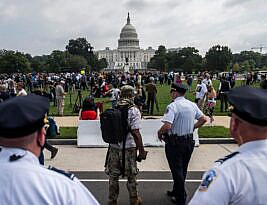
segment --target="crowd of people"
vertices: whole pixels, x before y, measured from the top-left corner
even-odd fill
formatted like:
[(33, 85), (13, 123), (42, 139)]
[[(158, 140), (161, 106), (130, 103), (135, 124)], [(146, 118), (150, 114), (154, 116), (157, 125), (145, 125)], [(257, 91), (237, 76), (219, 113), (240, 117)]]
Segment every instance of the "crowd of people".
[[(155, 74), (149, 73), (143, 75), (139, 73), (129, 74), (122, 74), (108, 73), (104, 75), (95, 73), (90, 76), (75, 75), (75, 80), (79, 76), (78, 87), (71, 80), (73, 75), (61, 76), (55, 80), (55, 96), (58, 114), (63, 116), (64, 98), (67, 92), (73, 92), (73, 89), (86, 89), (90, 86), (90, 95), (83, 100), (79, 116), (81, 120), (93, 120), (101, 118), (100, 114), (103, 110), (103, 105), (94, 102), (95, 97), (110, 95), (113, 108), (127, 106), (126, 122), (121, 122), (127, 131), (124, 142), (110, 143), (106, 158), (105, 171), (109, 178), (109, 186), (108, 203), (112, 205), (118, 204), (119, 188), (119, 177), (124, 174), (127, 178), (127, 186), (131, 205), (138, 205), (143, 202), (137, 189), (137, 161), (147, 160), (150, 156), (144, 147), (140, 130), (142, 114), (145, 110), (150, 114), (154, 115), (154, 104), (157, 110), (157, 90), (156, 81), (169, 84), (172, 101), (167, 106), (162, 120), (163, 124), (158, 131), (158, 139), (165, 142), (165, 153), (173, 178), (173, 189), (166, 192), (174, 204), (181, 205), (186, 204), (187, 198), (185, 183), (188, 166), (195, 144), (192, 133), (208, 121), (212, 122), (216, 98), (221, 100), (221, 112), (231, 111), (230, 132), (240, 147), (238, 151), (217, 161), (215, 166), (205, 173), (202, 181), (190, 204), (264, 204), (267, 199), (262, 186), (267, 184), (266, 160), (267, 135), (267, 114), (266, 110), (267, 102), (267, 90), (260, 88), (242, 87), (234, 88), (234, 83), (229, 80), (229, 76), (220, 76), (220, 83), (217, 91), (213, 88), (212, 77), (209, 73), (204, 73), (198, 76), (198, 81), (195, 91), (195, 103), (184, 98), (187, 91), (192, 92), (192, 75), (186, 76), (184, 84), (180, 75), (173, 73), (172, 76), (159, 73)], [(19, 204), (31, 204), (32, 202), (40, 204), (99, 204), (93, 195), (71, 174), (52, 167), (48, 169), (43, 166), (42, 150), (47, 144), (46, 137), (46, 125), (48, 121), (49, 101), (54, 98), (41, 92), (37, 95), (27, 95), (25, 81), (21, 80), (26, 76), (17, 74), (14, 79), (1, 79), (1, 83), (0, 124), (0, 159), (1, 167), (0, 184), (5, 185), (0, 187), (0, 196), (4, 204), (10, 204), (14, 201)], [(244, 181), (252, 182), (244, 186)], [(26, 186), (28, 192), (22, 192)], [(162, 82), (160, 76), (164, 76)], [(10, 191), (14, 191), (12, 197)], [(125, 156), (121, 153), (125, 151)], [(111, 89), (108, 85), (112, 85)]]

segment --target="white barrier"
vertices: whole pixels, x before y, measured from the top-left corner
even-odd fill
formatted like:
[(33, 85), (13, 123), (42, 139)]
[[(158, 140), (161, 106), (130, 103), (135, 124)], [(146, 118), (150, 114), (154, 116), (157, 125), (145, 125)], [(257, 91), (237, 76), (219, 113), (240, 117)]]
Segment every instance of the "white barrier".
[[(106, 147), (109, 145), (106, 143), (102, 140), (102, 136), (100, 128), (100, 121), (98, 120), (79, 120), (77, 132), (77, 143), (78, 147)], [(141, 123), (142, 129), (140, 130), (142, 137), (144, 146), (164, 146), (164, 142), (160, 142), (157, 137), (157, 132), (158, 130), (162, 125), (161, 119), (146, 119), (141, 121)], [(197, 131), (195, 132), (194, 133), (194, 138), (198, 135)]]
[[(106, 143), (102, 140), (102, 136), (100, 128), (100, 121), (98, 120), (80, 120), (78, 124), (77, 135), (77, 143), (78, 147), (106, 147), (109, 145)], [(157, 138), (157, 133), (158, 129), (162, 126), (162, 122), (158, 119), (149, 119), (145, 120), (142, 120), (141, 123), (142, 129), (140, 130), (142, 137), (144, 146), (164, 146), (164, 143), (159, 141)]]

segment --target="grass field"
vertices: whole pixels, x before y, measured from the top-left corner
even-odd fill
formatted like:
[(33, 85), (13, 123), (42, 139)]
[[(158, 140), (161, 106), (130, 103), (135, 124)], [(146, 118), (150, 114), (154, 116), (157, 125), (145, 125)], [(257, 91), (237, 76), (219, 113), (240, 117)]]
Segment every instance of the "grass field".
[[(170, 90), (170, 86), (168, 85), (162, 85), (164, 86), (157, 85), (158, 92), (157, 95), (157, 99), (159, 107), (159, 112), (157, 112), (155, 106), (154, 109), (154, 115), (162, 116), (164, 114), (166, 107), (171, 101), (169, 90)], [(64, 115), (67, 116), (73, 116), (78, 115), (78, 113), (74, 113), (72, 112), (74, 104), (77, 98), (77, 92), (76, 92), (71, 95), (67, 93), (65, 100)], [(103, 102), (104, 106), (104, 109), (112, 107), (111, 106), (111, 102), (109, 102), (109, 98), (97, 98), (96, 97), (95, 102)], [(220, 111), (220, 102), (218, 99), (217, 102), (215, 109), (214, 115), (225, 115), (228, 113), (223, 112), (222, 114)], [(187, 91), (189, 92), (186, 93), (186, 98), (192, 101), (194, 101), (195, 97), (195, 93)], [(56, 111), (56, 107), (54, 106), (52, 102), (51, 101), (50, 111), (50, 115), (54, 116), (57, 115)], [(213, 80), (213, 85), (216, 90), (218, 90), (219, 82), (218, 80)], [(89, 91), (82, 91), (82, 97), (84, 98), (89, 95)], [(237, 79), (236, 83), (236, 87), (241, 85), (242, 81)], [(196, 86), (196, 81), (194, 81), (193, 84), (192, 89), (194, 90)]]
[[(230, 138), (229, 129), (221, 126), (215, 126), (211, 127), (209, 126), (206, 126), (199, 128), (199, 134), (200, 138)], [(60, 127), (60, 135), (55, 138), (59, 139), (76, 139), (77, 137), (77, 127)]]

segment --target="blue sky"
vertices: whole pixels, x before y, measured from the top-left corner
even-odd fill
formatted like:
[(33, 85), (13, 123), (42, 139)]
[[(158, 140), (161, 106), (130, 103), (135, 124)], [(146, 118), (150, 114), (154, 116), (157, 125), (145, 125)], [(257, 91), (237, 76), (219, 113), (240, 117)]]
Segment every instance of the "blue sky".
[[(75, 39), (79, 37), (85, 37), (92, 45), (97, 50), (101, 50), (107, 47), (114, 49), (118, 47), (118, 40), (121, 29), (126, 23), (127, 13), (130, 12), (131, 21), (132, 25), (136, 28), (140, 42), (140, 47), (146, 49), (149, 45), (156, 49), (159, 45), (163, 45), (168, 48), (194, 46), (198, 49), (203, 56), (209, 48), (217, 44), (229, 46), (234, 53), (260, 46), (267, 46), (267, 0), (148, 0), (31, 0), (1, 0), (0, 5), (0, 49), (15, 50), (30, 54), (33, 56), (38, 55), (49, 54), (54, 50), (64, 50), (70, 39)], [(267, 54), (267, 48), (262, 51)]]

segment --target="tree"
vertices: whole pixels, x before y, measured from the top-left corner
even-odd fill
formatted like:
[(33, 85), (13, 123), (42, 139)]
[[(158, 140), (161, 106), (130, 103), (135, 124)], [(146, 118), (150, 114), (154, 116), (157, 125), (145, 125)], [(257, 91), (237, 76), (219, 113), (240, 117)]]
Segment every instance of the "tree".
[(148, 68), (152, 68), (162, 71), (166, 71), (167, 69), (167, 59), (166, 50), (165, 46), (161, 45), (157, 48), (159, 49), (155, 51), (155, 55), (153, 56), (148, 64)]
[(99, 71), (107, 67), (108, 65), (107, 60), (104, 58), (100, 59), (98, 62), (98, 66), (97, 64), (98, 71)]
[(87, 61), (83, 56), (75, 55), (70, 55), (68, 59), (67, 58), (67, 63), (69, 66), (67, 67), (69, 67), (71, 71), (76, 72), (78, 72), (83, 68), (87, 67), (88, 63), (87, 65)]
[(179, 70), (184, 63), (184, 59), (181, 57), (177, 51), (170, 51), (172, 52), (168, 52), (166, 57), (167, 65), (167, 69), (168, 71), (175, 70)]
[(235, 72), (239, 72), (240, 71), (240, 67), (238, 63), (236, 63), (233, 65), (233, 69), (231, 69)]
[(75, 40), (73, 39), (69, 40), (69, 44), (66, 47), (66, 49), (70, 54), (75, 55), (79, 55), (85, 57), (87, 57), (90, 51), (92, 51), (92, 49), (91, 44), (85, 39), (87, 38), (78, 38)]
[(38, 72), (44, 71), (48, 71), (49, 70), (48, 66), (49, 66), (47, 63), (49, 59), (49, 55), (45, 55), (41, 56), (35, 56), (30, 60), (31, 66), (31, 70)]
[(49, 55), (47, 62), (47, 71), (50, 72), (60, 72), (64, 70), (64, 68), (69, 67), (67, 66), (66, 57), (67, 53), (63, 51), (55, 50)]
[(250, 61), (253, 65), (252, 67), (258, 68), (263, 66), (262, 61), (263, 57), (262, 54), (258, 53), (259, 52), (249, 51), (244, 51), (240, 52), (240, 54), (234, 54), (233, 57), (233, 62), (241, 64), (245, 62), (243, 61)]
[(232, 59), (232, 53), (230, 49), (226, 46), (224, 46), (216, 45), (209, 49), (205, 56), (207, 64), (207, 69), (213, 71), (225, 71), (227, 67), (230, 63)]
[(86, 39), (87, 38), (78, 38), (75, 40), (71, 39), (70, 41), (69, 39), (69, 43), (66, 47), (67, 50), (70, 54), (75, 55), (81, 56), (85, 58), (90, 69), (99, 70), (104, 66), (103, 61), (103, 59), (101, 63), (99, 62), (97, 57), (94, 53), (93, 51), (93, 47), (91, 45)]
[(202, 59), (201, 55), (200, 55), (198, 50), (193, 47), (185, 47), (187, 48), (182, 48), (178, 53), (179, 55), (183, 60), (182, 59), (183, 63), (181, 66), (182, 70), (185, 72), (192, 72), (194, 70), (200, 70), (202, 67)]
[(5, 50), (0, 50), (0, 71), (1, 73), (5, 73), (24, 72), (30, 72), (30, 63), (28, 59), (26, 58), (24, 54), (17, 51)]

